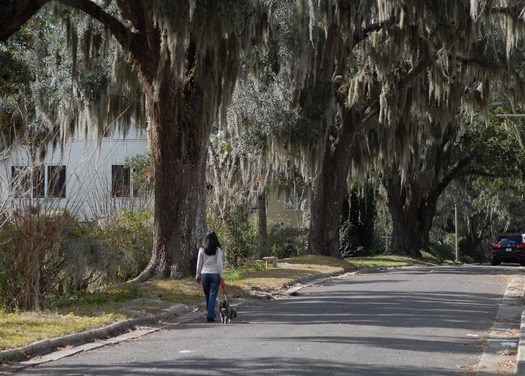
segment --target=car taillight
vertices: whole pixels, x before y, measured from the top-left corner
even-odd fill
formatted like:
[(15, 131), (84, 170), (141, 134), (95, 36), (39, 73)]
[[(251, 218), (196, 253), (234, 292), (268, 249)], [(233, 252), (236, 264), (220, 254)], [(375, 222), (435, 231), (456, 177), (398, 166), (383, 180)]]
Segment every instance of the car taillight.
[(501, 244), (495, 243), (493, 243), (492, 246), (494, 248), (501, 248)]
[(517, 248), (520, 249), (525, 249), (525, 243), (521, 243), (517, 245)]

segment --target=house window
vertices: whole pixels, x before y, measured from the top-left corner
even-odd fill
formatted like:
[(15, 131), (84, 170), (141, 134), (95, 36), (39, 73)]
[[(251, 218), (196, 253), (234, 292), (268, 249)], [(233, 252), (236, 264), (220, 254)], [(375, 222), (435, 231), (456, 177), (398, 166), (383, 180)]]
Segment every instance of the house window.
[(45, 194), (45, 177), (44, 168), (42, 167), (38, 167), (33, 171), (32, 182), (33, 198), (44, 198)]
[(130, 168), (123, 165), (112, 165), (112, 197), (130, 197), (131, 187), (131, 174)]
[(12, 170), (11, 182), (15, 197), (28, 197), (31, 191), (32, 186), (31, 179), (31, 172), (28, 166), (12, 166), (11, 170)]
[(66, 197), (66, 166), (47, 166), (47, 187), (48, 197), (62, 198)]
[(47, 191), (47, 197), (65, 197), (65, 166), (48, 166), (46, 176), (44, 167), (40, 166), (35, 168), (31, 168), (27, 166), (12, 166), (12, 186), (15, 193), (15, 197), (23, 197), (44, 198)]

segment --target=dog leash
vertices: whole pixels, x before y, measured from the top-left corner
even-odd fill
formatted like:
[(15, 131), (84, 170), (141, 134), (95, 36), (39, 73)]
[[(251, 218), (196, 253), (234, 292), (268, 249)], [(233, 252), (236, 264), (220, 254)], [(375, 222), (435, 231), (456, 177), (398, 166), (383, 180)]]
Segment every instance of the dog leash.
[(222, 290), (224, 296), (225, 294), (226, 296), (226, 288), (225, 283), (224, 281), (222, 286), (220, 286)]

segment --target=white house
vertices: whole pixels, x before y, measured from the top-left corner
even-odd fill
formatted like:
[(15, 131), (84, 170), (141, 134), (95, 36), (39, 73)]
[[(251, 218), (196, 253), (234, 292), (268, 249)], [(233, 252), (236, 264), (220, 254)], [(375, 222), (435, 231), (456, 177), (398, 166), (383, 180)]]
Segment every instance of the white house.
[(43, 157), (39, 156), (39, 151), (33, 147), (25, 145), (14, 145), (0, 154), (0, 184), (1, 210), (34, 207), (57, 209), (66, 209), (73, 215), (80, 219), (90, 219), (98, 215), (110, 213), (123, 207), (138, 208), (149, 205), (133, 188), (132, 175), (124, 163), (133, 156), (147, 153), (147, 140), (146, 131), (133, 128), (124, 135), (122, 131), (117, 131), (97, 142), (95, 138), (79, 132), (62, 147), (50, 148)]
[[(132, 127), (124, 136), (123, 132), (118, 130), (97, 142), (96, 138), (79, 132), (62, 147), (50, 148), (43, 157), (39, 157), (39, 150), (33, 150), (30, 146), (14, 145), (0, 154), (0, 211), (19, 208), (67, 209), (71, 214), (81, 220), (87, 220), (125, 208), (139, 209), (145, 207), (152, 207), (151, 198), (140, 197), (134, 188), (130, 168), (126, 166), (126, 162), (130, 157), (147, 154), (147, 132)], [(267, 215), (269, 224), (284, 224), (301, 227), (305, 225), (305, 215), (307, 211), (307, 190), (281, 189), (269, 192), (267, 198)]]

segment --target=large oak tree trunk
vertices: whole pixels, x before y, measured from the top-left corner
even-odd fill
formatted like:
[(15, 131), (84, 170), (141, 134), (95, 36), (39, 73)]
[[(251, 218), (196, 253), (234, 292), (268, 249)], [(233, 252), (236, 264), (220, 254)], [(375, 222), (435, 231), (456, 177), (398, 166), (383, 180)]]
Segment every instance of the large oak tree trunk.
[[(153, 277), (185, 277), (194, 274), (195, 250), (206, 230), (206, 210), (205, 179), (207, 146), (212, 124), (220, 111), (225, 111), (234, 86), (240, 60), (240, 48), (242, 44), (255, 42), (253, 36), (263, 32), (267, 19), (266, 15), (255, 16), (256, 7), (239, 8), (244, 2), (232, 2), (230, 9), (235, 15), (226, 18), (223, 13), (228, 4), (217, 2), (152, 2), (141, 0), (117, 0), (115, 4), (120, 12), (117, 18), (93, 1), (79, 0), (62, 2), (84, 12), (101, 23), (111, 32), (131, 61), (134, 69), (142, 80), (151, 151), (153, 158), (155, 178), (155, 214), (153, 254), (147, 269), (136, 279), (143, 280)], [(47, 0), (19, 0), (0, 5), (0, 40), (4, 40), (22, 26)], [(242, 17), (242, 23), (230, 22), (236, 17)]]
[(330, 150), (326, 150), (323, 158), (323, 162), (321, 170), (313, 183), (313, 189), (311, 203), (311, 209), (310, 228), (308, 242), (308, 254), (316, 254), (337, 257), (341, 257), (339, 250), (339, 229), (343, 200), (347, 190), (347, 177), (349, 168), (348, 163), (349, 157), (344, 161), (336, 160)]
[(355, 126), (357, 119), (357, 114), (348, 110), (344, 115), (342, 124), (338, 131), (337, 142), (333, 144), (328, 141), (323, 155), (321, 168), (313, 183), (311, 206), (311, 219), (308, 243), (308, 254), (316, 254), (341, 258), (339, 247), (339, 232), (343, 202), (348, 191), (347, 180), (351, 165), (351, 148), (352, 140), (355, 134)]
[(390, 250), (392, 254), (405, 255), (418, 258), (422, 257), (421, 250), (428, 250), (429, 242), (429, 235), (437, 205), (439, 195), (437, 183), (424, 189), (418, 184), (415, 178), (407, 178), (411, 180), (402, 184), (401, 176), (397, 173), (390, 171), (383, 179), (383, 184), (387, 192), (387, 205), (392, 218), (393, 224), (392, 242)]
[(387, 192), (387, 205), (393, 221), (393, 227), (391, 253), (411, 256), (421, 258), (421, 250), (428, 250), (430, 233), (437, 206), (438, 199), (444, 190), (450, 183), (468, 164), (470, 160), (469, 156), (456, 160), (448, 155), (454, 148), (446, 146), (453, 141), (455, 123), (450, 123), (443, 132), (441, 142), (436, 142), (431, 145), (427, 145), (416, 167), (409, 168), (406, 178), (403, 180), (400, 174), (398, 165), (394, 163), (390, 168), (385, 168), (383, 175), (383, 184)]
[[(194, 275), (196, 249), (201, 242), (206, 230), (206, 165), (207, 147), (211, 129), (208, 110), (205, 106), (205, 93), (192, 70), (188, 70), (183, 83), (165, 79), (159, 83), (158, 96), (146, 90), (146, 110), (149, 122), (148, 126), (151, 153), (153, 157), (155, 176), (155, 210), (153, 255), (147, 268), (137, 279), (144, 280), (154, 277), (167, 278), (180, 278)], [(164, 77), (176, 77), (167, 66)]]
[(327, 30), (326, 39), (315, 46), (317, 56), (319, 63), (316, 74), (309, 76), (301, 97), (301, 105), (304, 118), (309, 119), (313, 124), (317, 124), (325, 140), (319, 156), (321, 163), (312, 184), (312, 192), (310, 210), (310, 223), (307, 253), (329, 256), (340, 258), (339, 243), (339, 232), (341, 212), (344, 198), (347, 192), (347, 179), (351, 162), (351, 141), (353, 133), (353, 126), (352, 111), (345, 110), (341, 126), (335, 128), (335, 118), (330, 110), (334, 105), (336, 90), (333, 79), (340, 46), (341, 26), (335, 18), (330, 24)]

